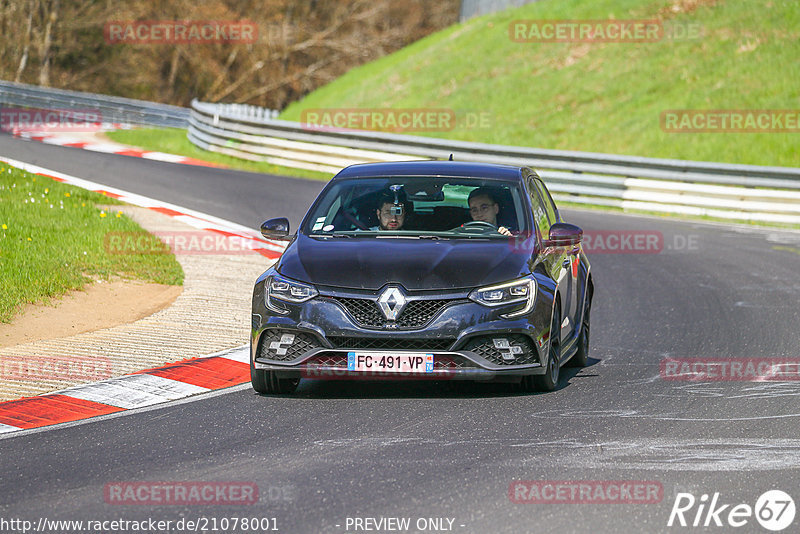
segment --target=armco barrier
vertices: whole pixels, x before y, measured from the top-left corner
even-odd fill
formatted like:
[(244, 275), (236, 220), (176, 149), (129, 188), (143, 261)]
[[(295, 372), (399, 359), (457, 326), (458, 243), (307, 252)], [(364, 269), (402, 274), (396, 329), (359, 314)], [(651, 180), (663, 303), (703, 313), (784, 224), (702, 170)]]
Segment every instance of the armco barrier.
[(99, 111), (105, 122), (188, 128), (188, 139), (202, 148), (245, 159), (332, 173), (353, 163), (422, 159), (447, 159), (452, 153), (455, 160), (529, 165), (537, 169), (557, 200), (643, 210), (775, 223), (800, 223), (800, 169), (661, 159), (487, 144), (369, 131), (312, 131), (299, 123), (276, 120), (277, 111), (246, 105), (193, 102), (191, 109), (123, 98), (0, 81), (0, 105), (55, 109), (90, 109)]
[(215, 104), (193, 101), (189, 120), (188, 139), (199, 147), (240, 158), (291, 167), (334, 173), (346, 166), (357, 163), (421, 159), (447, 159), (452, 153), (455, 160), (529, 165), (539, 172), (557, 200), (643, 210), (775, 223), (800, 223), (800, 169), (662, 159), (496, 145), (369, 131), (313, 131), (299, 123), (274, 119), (275, 111), (228, 104)]
[(166, 127), (187, 128), (190, 109), (181, 107), (112, 96), (42, 87), (0, 80), (0, 106), (15, 106), (46, 109), (90, 109), (99, 113), (104, 123), (118, 123)]

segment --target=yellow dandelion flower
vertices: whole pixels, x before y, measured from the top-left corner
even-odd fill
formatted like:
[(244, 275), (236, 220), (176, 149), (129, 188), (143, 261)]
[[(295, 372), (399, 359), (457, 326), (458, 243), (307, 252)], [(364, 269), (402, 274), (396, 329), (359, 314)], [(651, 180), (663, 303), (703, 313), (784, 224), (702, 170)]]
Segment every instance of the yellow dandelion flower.
[(68, 192), (64, 193), (65, 198), (66, 197), (70, 197), (71, 196), (69, 192)]
[(122, 214), (122, 212), (118, 211), (116, 215), (117, 218), (121, 218)]
[(4, 230), (8, 229), (7, 225), (6, 224), (2, 224), (2, 229)]
[(101, 212), (100, 215), (101, 218), (104, 218), (108, 215), (104, 212)]
[(29, 237), (28, 236), (27, 241), (32, 241), (32, 239), (33, 238)]

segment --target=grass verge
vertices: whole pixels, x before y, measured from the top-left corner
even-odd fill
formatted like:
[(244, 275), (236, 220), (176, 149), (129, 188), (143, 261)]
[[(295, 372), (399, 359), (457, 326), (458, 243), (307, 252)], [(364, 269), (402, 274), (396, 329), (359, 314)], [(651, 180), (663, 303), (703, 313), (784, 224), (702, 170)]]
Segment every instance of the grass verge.
[(123, 232), (150, 236), (140, 226), (120, 212), (107, 208), (121, 203), (109, 197), (58, 182), (0, 163), (0, 322), (10, 322), (24, 304), (41, 302), (62, 296), (67, 291), (80, 289), (95, 278), (108, 279), (118, 276), (171, 285), (183, 284), (183, 269), (172, 254), (113, 254), (104, 246), (107, 232)]

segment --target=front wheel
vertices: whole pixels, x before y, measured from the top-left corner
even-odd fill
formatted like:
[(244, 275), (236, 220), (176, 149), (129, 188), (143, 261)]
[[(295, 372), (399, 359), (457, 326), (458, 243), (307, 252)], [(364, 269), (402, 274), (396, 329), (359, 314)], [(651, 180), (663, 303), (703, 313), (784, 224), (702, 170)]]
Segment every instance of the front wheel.
[(588, 363), (588, 358), (590, 335), (590, 315), (592, 294), (588, 289), (585, 298), (585, 303), (583, 317), (580, 334), (578, 342), (578, 349), (574, 356), (565, 364), (571, 367), (585, 367)]
[(276, 372), (259, 369), (255, 369), (251, 364), (250, 374), (252, 387), (258, 394), (290, 394), (294, 392), (299, 384), (299, 378), (278, 378)]
[(560, 309), (557, 304), (554, 310), (550, 333), (550, 346), (546, 363), (546, 372), (542, 375), (533, 375), (533, 383), (538, 391), (549, 392), (555, 390), (558, 384), (560, 373), (560, 358), (561, 338), (560, 334), (561, 322)]
[(560, 309), (557, 305), (554, 311), (551, 327), (551, 339), (550, 346), (546, 363), (546, 370), (544, 375), (529, 375), (522, 378), (518, 388), (525, 393), (537, 391), (548, 392), (555, 390), (559, 380), (560, 372)]

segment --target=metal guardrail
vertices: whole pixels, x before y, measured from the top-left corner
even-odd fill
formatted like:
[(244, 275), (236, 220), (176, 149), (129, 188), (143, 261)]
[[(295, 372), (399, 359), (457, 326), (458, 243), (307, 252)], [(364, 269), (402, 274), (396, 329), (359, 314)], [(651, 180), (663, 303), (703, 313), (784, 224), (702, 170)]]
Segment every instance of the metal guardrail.
[(521, 6), (538, 0), (461, 0), (459, 19), (462, 23), (471, 18), (482, 15)]
[(0, 81), (0, 106), (16, 106), (32, 108), (51, 109), (91, 110), (99, 113), (104, 123), (118, 123), (181, 128), (187, 128), (190, 112), (188, 108), (112, 96), (42, 87), (5, 81)]
[(187, 134), (190, 141), (202, 148), (244, 159), (297, 168), (336, 173), (342, 168), (356, 163), (421, 159), (447, 159), (452, 153), (455, 160), (531, 166), (538, 171), (557, 200), (642, 210), (765, 222), (800, 224), (800, 169), (662, 159), (496, 145), (378, 132), (352, 131), (321, 131), (293, 122), (274, 119), (275, 113), (270, 110), (245, 112), (229, 105), (193, 101)]

